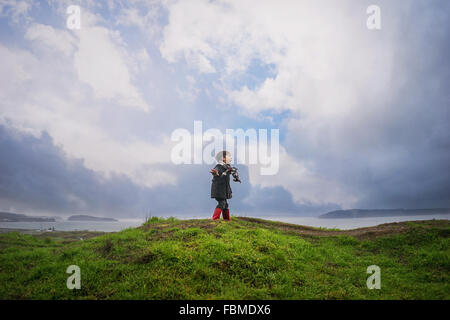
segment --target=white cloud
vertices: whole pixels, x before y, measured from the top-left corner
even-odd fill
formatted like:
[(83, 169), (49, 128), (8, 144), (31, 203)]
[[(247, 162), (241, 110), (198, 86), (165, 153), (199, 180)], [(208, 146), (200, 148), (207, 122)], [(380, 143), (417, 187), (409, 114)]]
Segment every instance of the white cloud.
[(130, 53), (130, 57), (128, 60), (128, 64), (132, 72), (132, 73), (136, 74), (143, 71), (147, 67), (151, 64), (151, 60), (149, 55), (146, 49), (144, 48), (141, 49), (134, 52)]
[(35, 42), (35, 46), (41, 47), (46, 50), (55, 51), (59, 54), (61, 53), (67, 56), (73, 55), (76, 44), (77, 46), (76, 40), (70, 32), (66, 30), (59, 30), (47, 25), (35, 23), (28, 28), (25, 34), (25, 39), (27, 39)]
[[(365, 11), (358, 12), (365, 7), (344, 1), (338, 4), (304, 1), (286, 1), (282, 3), (276, 3), (272, 1), (216, 1), (196, 0), (188, 3), (179, 1), (169, 5), (169, 23), (164, 30), (164, 40), (160, 48), (163, 57), (172, 63), (184, 56), (188, 64), (196, 68), (201, 72), (219, 72), (225, 76), (237, 71), (246, 70), (252, 59), (257, 59), (266, 65), (275, 65), (276, 76), (266, 78), (261, 85), (251, 90), (245, 84), (238, 90), (224, 88), (233, 102), (250, 113), (256, 114), (266, 110), (277, 111), (289, 110), (316, 115), (331, 114), (348, 111), (356, 102), (354, 95), (360, 87), (383, 87), (383, 80), (389, 79), (391, 56), (385, 52), (389, 50), (389, 43), (384, 42), (382, 47), (373, 44), (365, 27), (357, 21), (365, 21)], [(216, 69), (221, 63), (225, 63), (223, 69)]]
[(129, 26), (133, 26), (134, 25), (138, 27), (143, 28), (146, 26), (146, 20), (145, 16), (140, 15), (139, 10), (136, 8), (127, 8), (122, 10), (121, 11), (120, 15), (118, 18), (116, 23), (119, 25)]
[(150, 110), (150, 106), (143, 98), (139, 91), (133, 84), (133, 72), (138, 73), (150, 60), (145, 48), (134, 52), (127, 50), (126, 45), (118, 32), (96, 25), (102, 18), (90, 13), (85, 9), (82, 13), (83, 26), (80, 30), (70, 31), (66, 29), (57, 29), (49, 25), (33, 24), (26, 31), (25, 38), (34, 42), (34, 47), (46, 51), (41, 54), (63, 54), (67, 56), (74, 55), (73, 63), (79, 79), (91, 87), (96, 98), (110, 102), (113, 100), (118, 104), (125, 107), (137, 108), (147, 112)]
[(113, 99), (123, 106), (139, 108), (145, 111), (149, 111), (150, 107), (143, 99), (137, 88), (132, 83), (132, 76), (129, 71), (128, 66), (131, 62), (119, 33), (111, 31), (104, 27), (92, 25), (91, 18), (88, 13), (83, 12), (83, 27), (75, 32), (79, 40), (79, 45), (74, 57), (75, 68), (77, 72), (79, 79), (91, 86), (97, 98), (112, 101)]
[[(288, 110), (294, 115), (284, 123), (288, 126), (286, 136), (292, 140), (301, 139), (303, 144), (320, 150), (320, 139), (337, 142), (330, 146), (339, 154), (355, 133), (336, 129), (345, 128), (349, 117), (353, 120), (364, 119), (368, 101), (375, 100), (382, 103), (381, 93), (389, 90), (392, 64), (393, 34), (381, 34), (377, 37), (365, 27), (366, 16), (364, 4), (357, 4), (351, 1), (330, 2), (296, 1), (216, 1), (197, 0), (188, 2), (182, 1), (171, 2), (168, 6), (170, 23), (164, 28), (164, 38), (160, 49), (163, 56), (169, 63), (185, 58), (186, 62), (200, 72), (217, 72), (229, 101), (238, 107), (245, 114), (259, 120), (263, 111), (278, 113)], [(288, 175), (280, 166), (280, 173), (271, 179), (264, 177), (272, 185), (281, 185), (290, 191), (295, 199), (300, 202), (311, 201), (315, 202), (330, 201), (346, 206), (356, 201), (356, 195), (345, 189), (330, 177), (322, 176), (319, 168), (310, 167), (308, 171), (304, 170), (301, 159), (295, 159), (290, 156), (292, 149), (287, 149), (284, 157), (286, 166), (292, 169)], [(275, 74), (267, 75), (260, 85), (244, 84), (238, 89), (231, 85), (243, 72), (249, 72), (248, 68), (252, 60), (260, 61), (263, 66), (272, 66)], [(253, 177), (262, 184), (268, 183)], [(292, 142), (289, 147), (297, 147)], [(334, 138), (333, 133), (341, 134)], [(381, 108), (376, 112), (384, 112)], [(324, 131), (330, 133), (323, 136)]]
[[(31, 41), (32, 52), (26, 50), (9, 48), (0, 43), (0, 98), (2, 102), (0, 121), (24, 131), (39, 135), (42, 130), (46, 130), (57, 144), (71, 157), (84, 159), (84, 163), (87, 168), (109, 175), (113, 173), (124, 174), (140, 185), (152, 186), (176, 183), (177, 179), (171, 172), (153, 166), (170, 162), (170, 144), (164, 136), (156, 142), (150, 142), (145, 138), (129, 135), (118, 138), (116, 134), (117, 129), (124, 131), (129, 124), (126, 120), (127, 109), (122, 106), (140, 107), (133, 113), (148, 107), (137, 90), (132, 84), (133, 70), (137, 72), (140, 67), (148, 63), (148, 54), (144, 51), (133, 52), (128, 50), (118, 35), (103, 27), (87, 25), (74, 36), (65, 30), (44, 25), (34, 24), (29, 27), (26, 33), (26, 39)], [(113, 127), (103, 119), (112, 113), (123, 114), (125, 119)]]
[(197, 87), (197, 84), (195, 78), (189, 75), (186, 76), (186, 81), (187, 83), (186, 88), (177, 88), (177, 92), (181, 99), (182, 99), (189, 102), (194, 102), (200, 93), (201, 90)]
[(36, 2), (32, 0), (2, 0), (0, 3), (0, 16), (9, 16), (11, 20), (15, 23), (20, 23), (20, 21), (24, 21), (28, 22), (32, 20), (29, 14), (33, 6), (36, 5)]
[(288, 154), (284, 147), (280, 147), (280, 164), (279, 171), (276, 175), (262, 176), (258, 165), (249, 165), (249, 175), (252, 185), (258, 185), (262, 187), (272, 187), (281, 186), (291, 193), (295, 203), (299, 204), (326, 205), (332, 203), (339, 204), (346, 208), (350, 208), (356, 203), (357, 199), (346, 187), (337, 181), (332, 180), (315, 172), (314, 163), (304, 161), (294, 158)]
[(158, 20), (161, 15), (161, 1), (157, 0), (145, 0), (143, 1), (136, 1), (124, 3), (121, 4), (122, 9), (120, 11), (116, 19), (116, 25), (128, 27), (136, 27), (145, 35), (152, 39), (161, 34), (161, 26)]

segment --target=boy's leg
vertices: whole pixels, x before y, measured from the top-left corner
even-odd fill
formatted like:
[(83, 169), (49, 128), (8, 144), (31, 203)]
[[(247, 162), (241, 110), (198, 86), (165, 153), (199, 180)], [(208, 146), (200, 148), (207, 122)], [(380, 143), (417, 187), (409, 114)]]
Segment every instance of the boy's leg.
[(224, 220), (228, 220), (228, 221), (230, 220), (230, 216), (229, 212), (228, 205), (227, 201), (225, 199), (225, 206), (223, 210), (223, 218)]
[(220, 215), (223, 209), (223, 203), (221, 199), (217, 199), (216, 197), (216, 201), (218, 201), (218, 204), (215, 209), (213, 215), (212, 220), (215, 220), (220, 219)]
[(215, 208), (214, 212), (213, 213), (212, 220), (216, 220), (220, 219), (220, 214), (221, 216), (222, 209), (218, 208)]

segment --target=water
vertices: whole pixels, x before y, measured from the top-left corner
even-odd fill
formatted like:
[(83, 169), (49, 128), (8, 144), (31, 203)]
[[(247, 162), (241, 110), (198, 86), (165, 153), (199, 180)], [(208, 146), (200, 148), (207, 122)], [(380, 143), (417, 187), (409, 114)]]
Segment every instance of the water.
[[(340, 219), (320, 219), (316, 217), (275, 216), (267, 216), (245, 215), (245, 216), (290, 223), (314, 227), (335, 228), (343, 230), (374, 226), (381, 224), (395, 222), (421, 220), (442, 219), (449, 220), (450, 214), (437, 214), (435, 215), (424, 215), (408, 216), (386, 217), (362, 218)], [(142, 219), (121, 219), (120, 221), (114, 222), (69, 221), (45, 222), (0, 222), (0, 228), (39, 230), (46, 230), (53, 227), (59, 231), (65, 231), (84, 230), (93, 231), (116, 232), (127, 228), (140, 226), (145, 221)], [(208, 219), (212, 216), (206, 213), (205, 215), (187, 216), (183, 216), (171, 215), (179, 219)], [(166, 217), (172, 216), (168, 214)]]
[(20, 229), (35, 230), (46, 230), (50, 228), (53, 228), (58, 231), (68, 231), (85, 230), (92, 231), (115, 232), (131, 227), (136, 227), (142, 225), (145, 219), (122, 219), (118, 221), (105, 222), (101, 221), (96, 222), (90, 221), (69, 221), (43, 222), (0, 222), (0, 228)]

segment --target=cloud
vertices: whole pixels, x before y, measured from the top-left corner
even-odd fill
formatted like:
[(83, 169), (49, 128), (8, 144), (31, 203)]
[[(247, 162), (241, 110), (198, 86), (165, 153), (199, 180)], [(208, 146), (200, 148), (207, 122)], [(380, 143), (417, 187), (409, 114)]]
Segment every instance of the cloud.
[(74, 52), (77, 44), (75, 39), (71, 33), (66, 30), (59, 30), (47, 25), (35, 23), (28, 28), (25, 34), (25, 39), (33, 41), (35, 45), (42, 48), (59, 54), (61, 53), (67, 56), (71, 56)]
[[(270, 1), (249, 2), (233, 1), (198, 1), (188, 5), (182, 1), (169, 3), (169, 24), (165, 27), (161, 53), (170, 62), (180, 61), (184, 57), (187, 63), (200, 72), (205, 72), (192, 57), (204, 59), (220, 80), (219, 85), (232, 105), (246, 115), (257, 119), (267, 112), (278, 114), (289, 111), (289, 118), (283, 118), (285, 160), (277, 177), (260, 177), (251, 173), (252, 181), (257, 181), (263, 185), (281, 186), (290, 192), (297, 203), (332, 202), (346, 208), (357, 206), (381, 207), (398, 206), (410, 207), (449, 205), (449, 185), (441, 177), (449, 172), (444, 163), (449, 158), (446, 149), (437, 146), (448, 140), (449, 130), (444, 124), (448, 119), (448, 92), (443, 84), (448, 83), (448, 60), (440, 52), (448, 50), (448, 13), (444, 14), (440, 6), (449, 7), (446, 1), (436, 1), (431, 4), (420, 1), (380, 2), (382, 18), (382, 30), (373, 32), (366, 28), (367, 4), (350, 1), (330, 2), (288, 1), (277, 3)], [(273, 66), (274, 74), (260, 73), (260, 83), (243, 83), (236, 89), (236, 84), (255, 59), (265, 66)], [(417, 178), (427, 171), (429, 184), (420, 184)], [(185, 17), (180, 12), (190, 12)]]
[(162, 1), (149, 1), (145, 0), (143, 1), (137, 1), (121, 3), (122, 8), (118, 14), (116, 19), (116, 25), (127, 27), (135, 27), (146, 35), (150, 39), (154, 38), (160, 34), (161, 30), (161, 26), (158, 22), (162, 15)]
[(149, 108), (148, 104), (144, 101), (138, 91), (131, 83), (132, 79), (127, 64), (127, 60), (130, 59), (126, 51), (120, 43), (123, 41), (118, 32), (112, 32), (106, 28), (92, 25), (89, 14), (83, 12), (83, 27), (75, 33), (78, 37), (79, 41), (79, 45), (74, 57), (75, 68), (79, 79), (92, 87), (95, 96), (99, 99), (105, 99), (109, 101), (115, 100), (119, 105), (130, 107), (135, 107), (148, 112)]
[(25, 21), (28, 22), (32, 20), (29, 14), (32, 8), (36, 3), (35, 1), (23, 0), (3, 0), (0, 4), (0, 16), (9, 16), (11, 21), (17, 24), (21, 21)]
[(170, 162), (170, 147), (167, 143), (168, 138), (163, 138), (151, 144), (146, 137), (129, 136), (124, 140), (117, 139), (116, 130), (124, 130), (129, 125), (125, 116), (113, 127), (105, 121), (105, 117), (125, 115), (129, 106), (145, 107), (146, 105), (131, 83), (131, 75), (125, 60), (134, 57), (133, 64), (136, 70), (145, 63), (147, 58), (144, 51), (139, 51), (136, 55), (124, 53), (125, 49), (111, 39), (111, 33), (104, 28), (86, 27), (86, 33), (74, 35), (65, 30), (37, 23), (28, 27), (24, 38), (31, 41), (32, 51), (16, 48), (9, 48), (0, 44), (0, 64), (2, 89), (0, 93), (3, 102), (0, 123), (8, 121), (16, 128), (37, 134), (43, 130), (47, 131), (58, 145), (69, 155), (76, 158), (83, 158), (90, 169), (108, 174), (117, 173), (126, 175), (138, 183), (148, 186), (167, 183), (174, 184), (177, 179), (168, 172), (156, 171), (151, 177), (142, 173), (142, 167), (148, 164)]
[(302, 161), (301, 158), (296, 159), (288, 154), (285, 148), (280, 147), (280, 167), (279, 171), (276, 175), (260, 176), (258, 166), (249, 166), (250, 176), (252, 185), (266, 188), (270, 187), (272, 188), (283, 187), (284, 192), (289, 192), (293, 203), (300, 206), (307, 204), (310, 206), (324, 207), (330, 204), (339, 204), (346, 207), (352, 207), (358, 199), (347, 189), (346, 185), (337, 180), (330, 179), (327, 175), (321, 175), (317, 173), (314, 162), (310, 161)]

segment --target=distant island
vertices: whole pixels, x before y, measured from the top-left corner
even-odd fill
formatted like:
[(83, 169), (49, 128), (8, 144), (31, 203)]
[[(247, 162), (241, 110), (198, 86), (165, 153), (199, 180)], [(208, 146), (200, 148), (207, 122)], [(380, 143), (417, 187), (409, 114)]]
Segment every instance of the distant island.
[(7, 212), (0, 212), (0, 222), (55, 222), (55, 218), (39, 216), (28, 216), (24, 214), (20, 214)]
[(447, 214), (450, 214), (450, 208), (436, 208), (432, 209), (360, 209), (342, 210), (338, 210), (326, 213), (319, 216), (319, 218), (335, 219), (346, 218), (356, 218), (379, 217), (408, 216), (419, 215)]
[(111, 218), (96, 217), (87, 215), (73, 215), (68, 218), (68, 221), (93, 221), (112, 222), (117, 222), (118, 220)]

